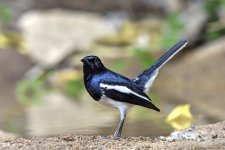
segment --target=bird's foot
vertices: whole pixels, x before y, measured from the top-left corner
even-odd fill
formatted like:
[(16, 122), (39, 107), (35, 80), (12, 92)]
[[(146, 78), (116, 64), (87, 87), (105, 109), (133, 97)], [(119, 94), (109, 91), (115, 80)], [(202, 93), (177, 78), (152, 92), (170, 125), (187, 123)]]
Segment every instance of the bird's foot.
[(121, 134), (116, 134), (116, 132), (113, 136), (113, 139), (116, 140), (121, 140), (122, 139)]
[(113, 136), (113, 140), (122, 140), (122, 137), (120, 136)]

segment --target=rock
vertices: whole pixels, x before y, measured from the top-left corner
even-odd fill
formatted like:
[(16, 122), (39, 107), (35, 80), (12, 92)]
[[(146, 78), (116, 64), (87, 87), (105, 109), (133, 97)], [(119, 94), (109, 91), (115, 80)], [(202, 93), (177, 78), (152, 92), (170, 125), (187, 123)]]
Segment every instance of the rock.
[(38, 9), (45, 10), (56, 8), (60, 8), (69, 10), (80, 10), (84, 11), (95, 12), (105, 14), (111, 12), (120, 12), (122, 11), (129, 15), (136, 16), (136, 17), (145, 16), (149, 15), (149, 11), (152, 15), (153, 13), (158, 14), (162, 14), (167, 6), (167, 0), (160, 0), (156, 1), (148, 0), (132, 0), (126, 1), (116, 0), (112, 1), (96, 0), (95, 1), (91, 0), (78, 1), (64, 0), (65, 1), (59, 0), (15, 0), (17, 1), (11, 0), (0, 0), (2, 6), (3, 5), (9, 6), (12, 8), (13, 20), (17, 20), (22, 14), (30, 10)]
[(164, 136), (160, 136), (159, 139), (163, 141), (166, 141), (167, 139), (168, 138)]
[[(202, 1), (194, 2), (190, 1), (180, 0), (178, 3), (178, 0), (170, 0), (169, 3), (168, 10), (169, 8), (166, 24), (164, 31), (165, 37), (168, 37), (171, 41), (171, 35), (173, 35), (173, 38), (178, 40), (179, 39), (187, 39), (189, 42), (189, 44), (194, 44), (199, 41), (202, 40), (203, 32), (207, 24), (207, 23), (209, 16), (205, 8), (205, 3)], [(194, 20), (193, 18), (194, 15)]]
[(189, 129), (186, 130), (176, 131), (170, 134), (170, 136), (168, 136), (166, 140), (172, 142), (172, 141), (185, 140), (203, 141), (208, 139), (211, 137), (208, 137), (206, 132), (202, 131), (195, 130)]
[(60, 62), (67, 56), (76, 51), (85, 51), (90, 50), (92, 42), (97, 39), (101, 37), (114, 32), (114, 28), (112, 24), (111, 24), (102, 17), (96, 14), (90, 13), (79, 12), (54, 9), (55, 10), (43, 11), (30, 11), (25, 14), (19, 19), (18, 24), (24, 36), (27, 47), (29, 51), (29, 56), (37, 63), (44, 67), (48, 68), (54, 66)]
[[(185, 39), (188, 39), (189, 43), (193, 44), (201, 39), (203, 29), (204, 29), (209, 17), (204, 7), (204, 4), (200, 2), (191, 4), (189, 8), (181, 13), (180, 12), (179, 19), (184, 26), (184, 28), (181, 32), (180, 36), (178, 37), (181, 37)], [(194, 20), (193, 18), (194, 15)]]
[(186, 103), (190, 104), (195, 115), (199, 114), (215, 120), (213, 121), (225, 119), (225, 115), (224, 111), (225, 101), (224, 102), (225, 94), (224, 90), (225, 88), (225, 82), (224, 78), (225, 70), (224, 66), (225, 62), (225, 37), (218, 40), (207, 44), (203, 46), (198, 48), (191, 53), (184, 55), (178, 59), (178, 57), (175, 58), (164, 67), (160, 71), (159, 75), (155, 82), (153, 86), (152, 92), (160, 96), (163, 102), (171, 104), (174, 103), (178, 104), (182, 104)]

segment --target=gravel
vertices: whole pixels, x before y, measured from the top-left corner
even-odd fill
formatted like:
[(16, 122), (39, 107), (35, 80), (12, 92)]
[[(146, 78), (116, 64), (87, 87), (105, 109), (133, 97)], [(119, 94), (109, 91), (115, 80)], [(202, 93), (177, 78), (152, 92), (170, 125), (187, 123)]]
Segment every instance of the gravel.
[[(15, 150), (20, 149), (25, 150), (30, 149), (34, 150), (51, 149), (58, 149), (62, 150), (67, 149), (225, 149), (225, 121), (214, 124), (201, 126), (171, 133), (171, 135), (165, 138), (159, 137), (124, 137), (118, 140), (113, 140), (112, 136), (106, 136), (108, 137), (103, 136), (87, 135), (65, 135), (53, 137), (43, 138), (39, 137), (25, 138), (19, 138), (12, 140), (0, 142), (0, 149), (10, 149)], [(180, 138), (174, 138), (173, 140), (169, 140), (175, 135)], [(185, 138), (185, 135), (187, 135), (188, 138)], [(193, 136), (195, 138), (189, 138)]]

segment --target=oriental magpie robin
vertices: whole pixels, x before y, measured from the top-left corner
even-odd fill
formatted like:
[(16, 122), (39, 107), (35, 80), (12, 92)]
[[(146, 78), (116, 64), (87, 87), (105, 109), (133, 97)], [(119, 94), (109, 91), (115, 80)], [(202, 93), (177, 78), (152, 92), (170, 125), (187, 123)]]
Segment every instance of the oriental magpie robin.
[(88, 92), (93, 99), (105, 105), (106, 105), (118, 108), (120, 112), (120, 120), (117, 128), (114, 134), (114, 138), (118, 138), (122, 136), (121, 135), (123, 125), (126, 115), (127, 110), (133, 106), (133, 105), (137, 105), (152, 109), (158, 111), (160, 111), (152, 102), (150, 98), (146, 94), (149, 90), (152, 84), (158, 73), (159, 69), (177, 53), (187, 45), (188, 41), (182, 40), (176, 44), (161, 57), (151, 66), (140, 74), (134, 79), (129, 79), (126, 77), (112, 71), (106, 68), (101, 61), (97, 56), (87, 56), (82, 59), (83, 64), (84, 84)]

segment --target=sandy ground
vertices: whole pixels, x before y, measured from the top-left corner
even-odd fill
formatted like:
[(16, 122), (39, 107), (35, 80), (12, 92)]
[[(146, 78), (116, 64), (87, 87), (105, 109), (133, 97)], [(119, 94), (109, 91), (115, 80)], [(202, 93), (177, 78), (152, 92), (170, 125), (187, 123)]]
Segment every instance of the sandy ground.
[(0, 149), (10, 149), (15, 150), (19, 149), (23, 150), (30, 149), (34, 150), (39, 149), (71, 149), (225, 149), (225, 121), (219, 123), (210, 125), (206, 125), (192, 128), (177, 132), (173, 132), (170, 136), (166, 137), (125, 137), (118, 140), (114, 140), (111, 136), (107, 137), (99, 136), (92, 136), (66, 135), (54, 137), (44, 138), (35, 137), (27, 139), (28, 138), (19, 138), (2, 142), (0, 142)]

